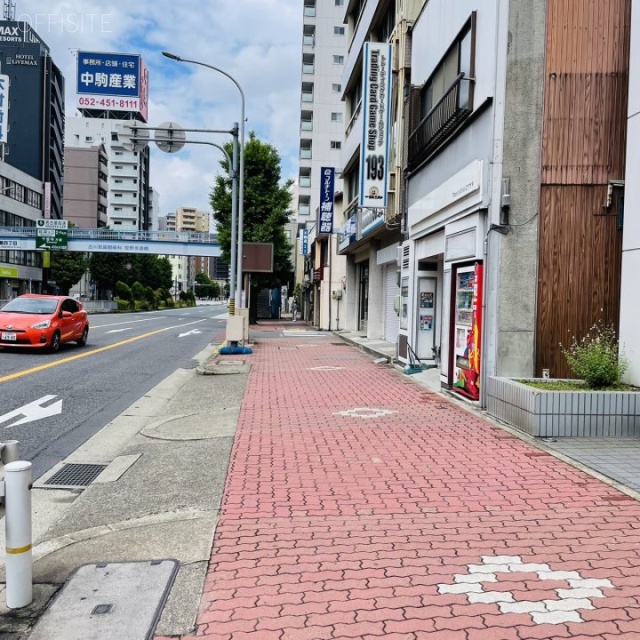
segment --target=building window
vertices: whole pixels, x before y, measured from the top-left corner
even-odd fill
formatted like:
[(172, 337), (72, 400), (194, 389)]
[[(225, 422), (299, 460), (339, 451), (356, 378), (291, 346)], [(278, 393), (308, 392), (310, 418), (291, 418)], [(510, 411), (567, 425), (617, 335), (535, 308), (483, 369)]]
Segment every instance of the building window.
[(344, 64), (344, 56), (342, 55), (333, 55), (333, 63), (336, 64)]
[(335, 6), (343, 6), (344, 4), (344, 0), (334, 0), (335, 2)]
[(315, 25), (306, 25), (306, 23), (303, 27), (303, 45), (313, 47), (315, 44)]
[(314, 63), (315, 59), (314, 54), (303, 54), (302, 71), (305, 74), (314, 74)]
[(307, 139), (302, 139), (300, 143), (300, 159), (312, 159), (312, 141)]
[(331, 121), (336, 122), (342, 122), (342, 113), (336, 112), (332, 112), (331, 115)]
[(112, 132), (111, 135), (111, 140), (114, 141), (119, 141), (118, 134), (117, 132)]
[(310, 196), (306, 195), (299, 196), (298, 211), (298, 215), (306, 215), (304, 216), (310, 215)]
[(299, 176), (299, 187), (311, 187), (311, 169), (308, 167), (300, 167)]
[(472, 17), (467, 23), (458, 37), (451, 46), (430, 78), (422, 88), (420, 98), (421, 111), (420, 115), (423, 119), (453, 86), (461, 74), (467, 79), (460, 87), (460, 106), (464, 108), (470, 108), (470, 81), (474, 59), (472, 45), (475, 21)]
[(341, 149), (341, 141), (330, 141), (330, 148), (333, 149)]
[(314, 83), (309, 82), (302, 82), (302, 102), (309, 102), (307, 103), (313, 102)]
[(422, 87), (413, 89), (412, 107), (410, 115), (411, 129), (409, 139), (408, 162), (411, 167), (425, 160), (431, 153), (444, 144), (473, 112), (473, 97), (475, 66), (475, 42), (476, 12), (474, 12), (453, 42), (429, 78)]
[(86, 142), (91, 142), (93, 141), (93, 137), (91, 136), (86, 136), (85, 139)]
[(341, 36), (345, 34), (345, 27), (341, 26), (334, 26), (334, 35), (339, 35)]
[(332, 92), (339, 93), (341, 92), (341, 84), (335, 83), (333, 83), (332, 86)]
[(305, 0), (304, 7), (304, 17), (316, 17), (316, 4), (315, 0)]

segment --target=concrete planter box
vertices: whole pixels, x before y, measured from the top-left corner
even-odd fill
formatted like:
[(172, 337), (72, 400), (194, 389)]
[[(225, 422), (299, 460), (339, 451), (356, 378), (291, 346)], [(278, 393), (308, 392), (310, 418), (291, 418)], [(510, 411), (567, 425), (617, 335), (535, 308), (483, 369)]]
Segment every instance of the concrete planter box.
[(640, 435), (640, 393), (631, 391), (547, 391), (526, 385), (510, 378), (489, 377), (487, 381), (487, 410), (490, 415), (508, 423), (532, 436), (541, 437), (627, 437)]

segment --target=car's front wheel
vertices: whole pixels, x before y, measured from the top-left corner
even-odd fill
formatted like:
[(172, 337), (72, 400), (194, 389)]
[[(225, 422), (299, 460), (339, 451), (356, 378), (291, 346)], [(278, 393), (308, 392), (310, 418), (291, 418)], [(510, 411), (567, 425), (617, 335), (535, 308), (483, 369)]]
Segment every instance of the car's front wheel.
[(89, 329), (88, 327), (85, 327), (83, 332), (81, 338), (76, 341), (77, 345), (81, 346), (82, 347), (86, 345), (87, 344)]
[(60, 334), (57, 330), (53, 335), (52, 338), (50, 346), (49, 345), (49, 350), (51, 353), (55, 353), (59, 350), (60, 346)]

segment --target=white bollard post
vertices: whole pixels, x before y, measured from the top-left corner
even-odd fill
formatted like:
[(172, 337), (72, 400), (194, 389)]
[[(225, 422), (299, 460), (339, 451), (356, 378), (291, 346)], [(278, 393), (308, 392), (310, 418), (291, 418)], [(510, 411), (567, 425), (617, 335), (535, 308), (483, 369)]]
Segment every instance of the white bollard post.
[(1, 452), (0, 457), (3, 464), (7, 464), (19, 460), (19, 455), (18, 446), (19, 442), (16, 440), (8, 440), (1, 443), (4, 445)]
[(15, 461), (5, 465), (5, 520), (6, 542), (6, 604), (8, 608), (20, 608), (29, 605), (33, 600), (32, 585), (32, 505), (30, 485), (32, 476), (32, 463), (27, 461)]

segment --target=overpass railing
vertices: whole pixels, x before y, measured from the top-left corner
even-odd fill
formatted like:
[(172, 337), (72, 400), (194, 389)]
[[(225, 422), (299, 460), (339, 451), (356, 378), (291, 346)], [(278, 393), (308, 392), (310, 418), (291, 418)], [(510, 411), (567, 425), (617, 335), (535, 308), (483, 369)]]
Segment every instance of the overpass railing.
[[(68, 238), (82, 240), (107, 240), (114, 241), (123, 240), (130, 241), (134, 240), (156, 242), (178, 242), (208, 244), (217, 244), (217, 234), (170, 231), (117, 231), (110, 229), (90, 229), (73, 227), (68, 229)], [(0, 227), (0, 236), (17, 236), (23, 238), (36, 238), (36, 227)]]

